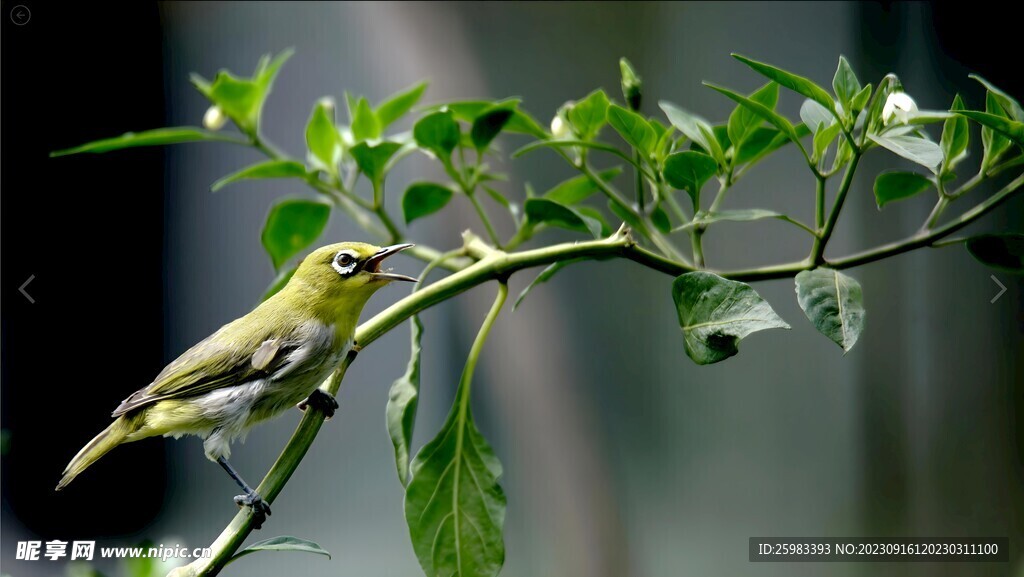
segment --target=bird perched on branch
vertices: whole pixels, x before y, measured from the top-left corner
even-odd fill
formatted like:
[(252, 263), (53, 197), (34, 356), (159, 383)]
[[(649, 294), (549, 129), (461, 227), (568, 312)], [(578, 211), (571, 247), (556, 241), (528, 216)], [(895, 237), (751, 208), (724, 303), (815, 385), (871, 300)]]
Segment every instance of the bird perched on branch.
[(206, 457), (220, 464), (245, 492), (234, 499), (237, 505), (252, 507), (255, 526), (258, 530), (270, 512), (268, 504), (229, 466), (230, 442), (245, 435), (251, 426), (275, 416), (296, 404), (303, 410), (313, 406), (331, 417), (338, 405), (332, 396), (318, 388), (351, 350), (359, 315), (371, 295), (391, 281), (416, 281), (417, 279), (381, 269), (382, 260), (414, 245), (402, 244), (381, 248), (365, 243), (337, 243), (317, 249), (303, 260), (285, 287), (246, 315), (226, 325), (166, 366), (152, 383), (129, 396), (113, 411), (114, 422), (87, 444), (68, 464), (56, 489), (62, 489), (98, 459), (118, 445), (158, 435), (179, 437), (188, 434), (203, 437)]

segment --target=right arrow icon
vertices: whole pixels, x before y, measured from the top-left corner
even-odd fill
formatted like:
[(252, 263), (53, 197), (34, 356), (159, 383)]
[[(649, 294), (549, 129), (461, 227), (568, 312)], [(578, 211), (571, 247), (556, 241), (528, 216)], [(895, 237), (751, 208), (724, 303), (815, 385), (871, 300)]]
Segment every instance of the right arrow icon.
[(990, 300), (990, 304), (993, 304), (1005, 293), (1007, 289), (994, 275), (990, 275), (991, 280), (1000, 287), (1000, 291)]

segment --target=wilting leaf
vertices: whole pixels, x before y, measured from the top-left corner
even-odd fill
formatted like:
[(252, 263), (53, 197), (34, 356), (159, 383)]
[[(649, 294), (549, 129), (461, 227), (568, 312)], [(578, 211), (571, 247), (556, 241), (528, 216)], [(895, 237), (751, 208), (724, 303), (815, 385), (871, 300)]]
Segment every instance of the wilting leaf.
[(829, 338), (847, 352), (853, 347), (863, 329), (865, 313), (861, 286), (855, 279), (833, 269), (819, 268), (814, 270), (802, 271), (796, 275), (795, 284), (798, 302), (807, 317), (817, 329), (821, 333)]
[(410, 358), (405, 374), (393, 382), (389, 392), (389, 397), (386, 408), (386, 417), (388, 430), (394, 449), (396, 466), (399, 478), (403, 486), (408, 486), (411, 445), (417, 410), (420, 385), (421, 342), (423, 326), (417, 315), (411, 317), (411, 349)]

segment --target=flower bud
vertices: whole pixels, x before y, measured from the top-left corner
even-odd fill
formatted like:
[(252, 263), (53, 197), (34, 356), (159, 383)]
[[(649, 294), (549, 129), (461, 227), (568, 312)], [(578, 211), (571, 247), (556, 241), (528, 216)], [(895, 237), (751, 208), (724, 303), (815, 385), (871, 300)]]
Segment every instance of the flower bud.
[(222, 128), (226, 123), (228, 119), (219, 106), (214, 105), (208, 108), (203, 117), (203, 126), (209, 130), (216, 131)]
[(918, 108), (915, 102), (909, 95), (904, 92), (894, 92), (889, 94), (883, 107), (882, 114), (882, 121), (887, 126), (894, 117), (900, 124), (907, 124), (911, 113), (917, 112)]
[(553, 137), (557, 139), (566, 137), (570, 135), (570, 128), (567, 122), (563, 119), (561, 115), (554, 115), (550, 124), (550, 130)]
[(642, 80), (628, 60), (623, 57), (620, 61), (621, 84), (623, 95), (630, 109), (635, 111), (639, 110), (642, 97)]

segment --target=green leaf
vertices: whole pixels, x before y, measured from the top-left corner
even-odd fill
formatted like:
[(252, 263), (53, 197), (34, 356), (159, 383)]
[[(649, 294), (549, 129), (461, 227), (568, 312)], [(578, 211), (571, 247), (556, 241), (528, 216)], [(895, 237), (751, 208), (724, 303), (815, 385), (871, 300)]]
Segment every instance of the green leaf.
[(382, 130), (386, 128), (406, 114), (419, 102), (427, 87), (427, 82), (422, 82), (410, 88), (391, 96), (377, 107), (374, 112)]
[[(943, 128), (940, 143), (944, 158), (943, 173), (951, 172), (961, 160), (966, 157), (965, 153), (968, 147), (970, 133), (967, 119), (960, 115), (955, 115), (950, 118), (946, 119)], [(952, 102), (951, 111), (958, 112), (964, 110), (964, 103), (958, 93)]]
[(869, 83), (853, 96), (849, 105), (849, 109), (851, 114), (851, 118), (857, 118), (867, 105), (873, 91), (872, 84)]
[(721, 361), (738, 353), (738, 341), (755, 332), (775, 328), (790, 328), (750, 286), (744, 283), (728, 280), (709, 272), (699, 271), (685, 274), (676, 278), (673, 284), (673, 298), (677, 309), (679, 322), (684, 336), (687, 355), (697, 364), (704, 365)]
[(319, 102), (314, 108), (306, 128), (306, 140), (310, 161), (315, 169), (324, 170), (335, 176), (338, 172), (338, 164), (341, 160), (342, 152), (342, 139), (334, 123), (332, 112), (325, 103)]
[(407, 224), (417, 219), (434, 213), (442, 209), (449, 202), (453, 195), (451, 188), (429, 182), (417, 182), (409, 186), (404, 193), (402, 202), (404, 217)]
[(643, 116), (615, 104), (608, 106), (607, 115), (608, 123), (616, 130), (625, 141), (646, 156), (650, 156), (657, 139), (656, 134)]
[(535, 224), (544, 222), (549, 225), (590, 234), (597, 238), (601, 238), (601, 224), (588, 217), (584, 216), (572, 208), (544, 198), (532, 198), (526, 200), (524, 209), (528, 221)]
[(407, 486), (409, 481), (409, 468), (412, 439), (418, 404), (420, 384), (421, 342), (423, 326), (418, 316), (414, 315), (411, 318), (411, 349), (410, 358), (405, 374), (393, 382), (389, 392), (389, 397), (386, 408), (386, 418), (388, 431), (394, 448), (396, 466), (399, 478), (403, 486)]
[(601, 129), (607, 122), (607, 113), (609, 106), (609, 100), (603, 90), (597, 89), (571, 107), (567, 113), (568, 120), (581, 140), (590, 141), (598, 135)]
[[(1024, 122), (1019, 122), (1007, 119), (1003, 116), (995, 114), (964, 110), (957, 113), (961, 115), (976, 121), (983, 126), (991, 130), (1008, 139), (1018, 146), (1024, 147)], [(990, 148), (999, 152), (993, 152), (993, 158), (1006, 149), (1008, 143), (999, 144), (991, 144)]]
[(865, 312), (861, 287), (855, 279), (833, 269), (819, 268), (799, 272), (795, 278), (795, 288), (799, 305), (807, 317), (819, 332), (826, 336), (847, 352), (853, 347), (864, 327)]
[(928, 168), (934, 172), (943, 161), (943, 154), (941, 148), (933, 142), (916, 136), (868, 135), (872, 141), (898, 155)]
[(764, 105), (758, 102), (752, 100), (725, 88), (713, 85), (705, 82), (704, 84), (729, 98), (748, 109), (752, 112), (775, 126), (800, 148), (806, 158), (807, 156), (795, 127), (786, 119)]
[(351, 128), (353, 139), (358, 142), (380, 138), (382, 129), (382, 125), (365, 97), (361, 97), (357, 102), (355, 108), (352, 112), (351, 124)]
[(813, 152), (812, 159), (815, 161), (824, 158), (828, 148), (840, 133), (842, 129), (842, 125), (837, 122), (827, 126), (820, 124), (818, 129), (813, 139)]
[(985, 265), (1002, 271), (1014, 274), (1024, 274), (1024, 234), (1016, 233), (1006, 233), (1002, 234), (986, 234), (968, 238), (965, 245), (972, 256)]
[(822, 88), (808, 79), (762, 62), (755, 61), (738, 54), (732, 54), (733, 57), (742, 62), (761, 74), (783, 86), (808, 98), (820, 104), (828, 110), (835, 112), (834, 102), (830, 95)]
[(260, 551), (290, 551), (310, 553), (325, 556), (331, 558), (331, 554), (315, 542), (291, 536), (279, 536), (254, 543), (232, 556), (228, 563), (233, 562), (246, 555)]
[(834, 76), (832, 85), (835, 94), (838, 100), (847, 111), (851, 110), (850, 103), (858, 93), (862, 90), (860, 83), (845, 57), (841, 55), (839, 59), (838, 67)]
[(290, 49), (284, 51), (272, 60), (268, 55), (261, 59), (254, 74), (251, 78), (238, 77), (225, 70), (220, 71), (212, 83), (195, 74), (191, 78), (192, 82), (200, 92), (216, 105), (246, 133), (255, 133), (258, 126), (262, 107), (271, 90), (277, 73), (294, 52)]
[[(734, 159), (734, 166), (756, 163), (769, 154), (787, 144), (792, 142), (787, 135), (774, 128), (766, 127), (758, 127), (748, 135), (743, 145)], [(805, 125), (801, 124), (795, 128), (800, 136), (805, 136), (809, 133)]]
[(546, 282), (552, 278), (557, 272), (576, 262), (580, 262), (587, 259), (568, 259), (570, 260), (557, 261), (547, 267), (526, 287), (521, 291), (513, 305), (512, 310), (514, 312), (522, 302), (528, 294), (531, 291), (538, 285)]
[(607, 204), (609, 210), (623, 222), (624, 222), (634, 231), (641, 232), (645, 230), (643, 222), (638, 219), (637, 215), (621, 206), (617, 203), (611, 200), (609, 200)]
[(655, 228), (664, 234), (668, 234), (671, 232), (672, 228), (671, 222), (667, 213), (661, 206), (656, 206), (651, 213), (651, 221)]
[[(981, 122), (977, 117), (973, 119), (982, 125), (981, 136), (984, 151), (981, 166), (981, 172), (987, 171), (1009, 147), (1009, 142), (1004, 133), (994, 130), (994, 125), (999, 123), (998, 118), (1007, 118), (1006, 113), (992, 92), (986, 92), (986, 116), (983, 116), (987, 124)], [(966, 112), (959, 112), (960, 115)], [(982, 114), (976, 112), (973, 114)]]
[[(598, 190), (598, 186), (586, 175), (582, 175), (563, 181), (543, 194), (543, 198), (556, 202), (562, 205), (569, 206), (582, 202)], [(618, 176), (622, 169), (618, 166), (598, 172), (598, 176), (605, 182), (609, 182)]]
[(261, 302), (266, 300), (273, 296), (286, 286), (294, 274), (298, 266), (292, 266), (280, 271), (273, 280), (261, 297)]
[(426, 115), (415, 124), (413, 131), (413, 135), (419, 147), (433, 153), (442, 159), (448, 159), (455, 148), (459, 143), (459, 126), (451, 111), (440, 111)]
[(530, 143), (517, 150), (512, 154), (513, 158), (517, 158), (530, 152), (544, 148), (567, 148), (578, 147), (591, 149), (609, 153), (615, 155), (636, 168), (646, 175), (648, 171), (628, 155), (613, 146), (598, 142), (590, 142), (579, 140), (569, 140), (557, 139), (555, 140), (543, 140)]
[(994, 98), (1001, 108), (1015, 121), (1024, 122), (1024, 110), (1018, 101), (977, 74), (970, 74), (969, 77), (981, 83)]
[(511, 119), (515, 112), (513, 108), (503, 106), (499, 106), (480, 115), (473, 121), (470, 134), (473, 143), (478, 152), (482, 152), (487, 149), (491, 142), (501, 131)]
[(538, 138), (544, 138), (548, 137), (546, 130), (529, 114), (522, 110), (516, 109), (513, 116), (505, 127), (505, 131), (511, 133), (526, 134)]
[[(750, 135), (763, 124), (764, 119), (742, 105), (737, 105), (730, 115), (728, 122), (728, 136), (735, 150), (735, 155), (739, 155), (745, 140)], [(750, 99), (761, 104), (770, 109), (775, 110), (778, 98), (778, 83), (770, 82), (750, 95)]]
[(515, 113), (504, 128), (505, 132), (531, 135), (537, 138), (547, 138), (551, 136), (541, 127), (537, 121), (526, 112), (515, 108), (520, 101), (514, 97), (495, 102), (485, 101), (463, 101), (439, 104), (427, 108), (431, 111), (437, 111), (450, 110), (454, 115), (455, 119), (471, 123), (484, 111), (490, 108), (498, 106), (506, 106), (514, 109)]
[(799, 114), (802, 121), (813, 133), (817, 133), (820, 125), (827, 127), (836, 122), (832, 115), (829, 111), (813, 100), (805, 100), (802, 104)]
[(714, 135), (712, 126), (702, 118), (670, 103), (662, 100), (659, 105), (666, 115), (672, 125), (688, 138), (697, 144), (715, 159), (719, 165), (724, 167), (726, 163), (724, 153), (717, 139)]
[(932, 181), (926, 177), (915, 173), (903, 172), (885, 172), (878, 175), (874, 185), (874, 192), (876, 199), (876, 203), (879, 209), (891, 202), (912, 197), (925, 191), (933, 186)]
[(601, 210), (587, 205), (577, 205), (572, 208), (586, 219), (588, 218), (600, 225), (601, 232), (600, 237), (603, 238), (610, 236), (614, 231), (608, 222)]
[(384, 177), (390, 160), (401, 147), (399, 143), (387, 141), (382, 141), (375, 145), (370, 145), (366, 142), (362, 142), (351, 148), (350, 152), (361, 172), (373, 183), (379, 183)]
[(304, 165), (298, 162), (287, 160), (270, 160), (243, 168), (214, 182), (210, 189), (215, 192), (227, 185), (241, 180), (281, 178), (298, 178), (305, 179), (309, 176)]
[(308, 246), (320, 236), (328, 222), (331, 206), (323, 202), (300, 199), (284, 199), (275, 204), (270, 211), (263, 229), (261, 239), (264, 247), (271, 258), (274, 268), (279, 271), (284, 263), (300, 251)]
[(498, 482), (502, 467), (493, 450), (474, 423), (470, 406), (470, 382), (472, 375), (472, 356), (467, 362), (451, 411), (438, 434), (419, 451), (411, 466), (411, 479), (406, 489), (405, 515), (416, 555), (425, 574), (429, 577), (453, 576), (466, 577), (495, 577), (501, 570), (505, 555), (503, 531), (507, 498)]
[(50, 152), (49, 157), (57, 157), (82, 153), (101, 153), (135, 147), (156, 146), (182, 143), (207, 141), (212, 142), (228, 142), (241, 143), (237, 138), (193, 127), (176, 127), (172, 128), (162, 128), (138, 132), (129, 132), (117, 137), (108, 138), (94, 141), (70, 148)]
[(717, 172), (717, 164), (713, 158), (705, 154), (694, 151), (684, 151), (671, 154), (665, 160), (663, 174), (666, 181), (674, 188), (686, 191), (691, 198), (695, 212), (700, 206), (700, 192), (703, 186)]

